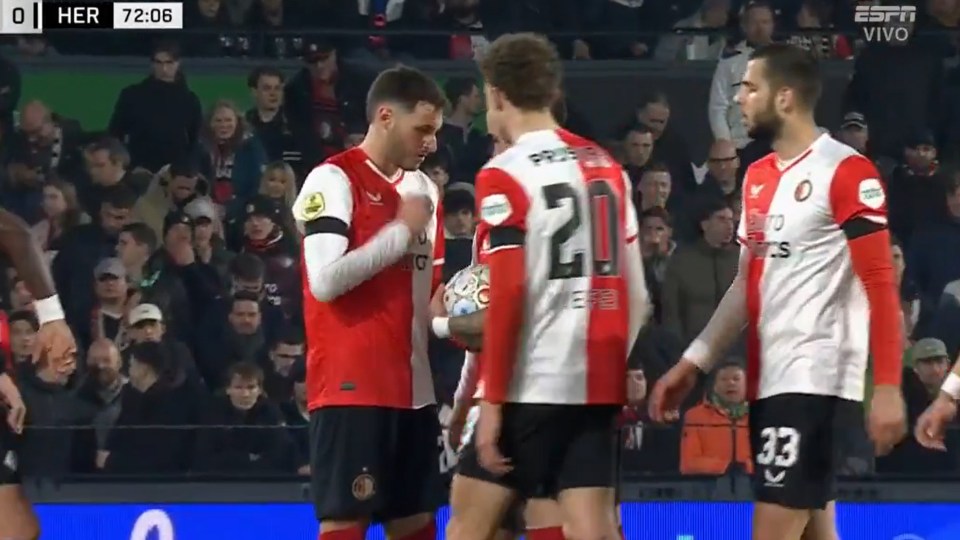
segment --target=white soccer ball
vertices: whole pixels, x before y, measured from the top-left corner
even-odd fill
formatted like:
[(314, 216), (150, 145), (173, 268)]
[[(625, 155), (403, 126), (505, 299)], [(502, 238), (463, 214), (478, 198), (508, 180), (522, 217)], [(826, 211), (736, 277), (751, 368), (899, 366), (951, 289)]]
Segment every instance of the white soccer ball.
[(449, 316), (455, 316), (466, 315), (486, 308), (489, 302), (489, 271), (486, 265), (477, 264), (464, 268), (455, 274), (446, 285), (443, 299), (445, 307)]

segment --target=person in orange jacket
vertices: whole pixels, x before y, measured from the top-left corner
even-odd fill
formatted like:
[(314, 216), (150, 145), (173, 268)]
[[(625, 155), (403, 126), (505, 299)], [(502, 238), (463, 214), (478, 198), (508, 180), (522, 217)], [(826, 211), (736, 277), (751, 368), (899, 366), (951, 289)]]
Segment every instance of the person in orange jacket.
[(732, 464), (736, 463), (747, 472), (752, 472), (748, 424), (748, 404), (746, 400), (745, 372), (741, 364), (731, 362), (715, 371), (713, 386), (702, 403), (688, 410), (684, 415), (681, 445), (680, 470), (681, 474), (721, 475), (727, 472)]

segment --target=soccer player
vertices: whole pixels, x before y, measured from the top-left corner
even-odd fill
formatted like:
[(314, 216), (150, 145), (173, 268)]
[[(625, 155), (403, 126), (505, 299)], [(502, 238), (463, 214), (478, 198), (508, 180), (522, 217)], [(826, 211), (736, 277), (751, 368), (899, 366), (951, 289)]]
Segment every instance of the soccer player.
[(772, 136), (774, 152), (748, 167), (743, 188), (743, 210), (738, 232), (741, 248), (739, 272), (701, 334), (690, 345), (679, 362), (656, 383), (649, 402), (651, 417), (658, 421), (677, 420), (680, 405), (701, 372), (708, 372), (745, 325), (747, 329), (747, 373), (756, 503), (754, 507), (753, 538), (759, 540), (836, 539), (834, 508), (836, 474), (848, 428), (862, 421), (866, 363), (872, 357), (875, 389), (867, 427), (879, 455), (889, 451), (905, 434), (904, 406), (900, 390), (902, 338), (899, 304), (890, 250), (885, 191), (873, 164), (853, 149), (818, 131), (813, 114), (821, 89), (817, 63), (808, 53), (790, 45), (773, 44), (753, 52), (736, 97), (751, 137)]
[[(475, 443), (464, 448), (459, 471), (465, 501), (454, 510), (447, 532), (450, 540), (491, 538), (514, 500), (557, 496), (571, 537), (616, 537), (618, 533), (614, 511), (616, 442), (611, 435), (617, 415), (625, 402), (626, 358), (645, 315), (647, 299), (636, 233), (636, 217), (630, 201), (629, 184), (619, 166), (594, 143), (559, 128), (550, 110), (561, 85), (560, 61), (551, 43), (534, 34), (511, 34), (497, 38), (479, 65), (485, 81), (488, 124), (510, 148), (490, 161), (478, 174), (476, 186), (480, 220), (477, 236), (490, 273), (490, 299), (482, 336), (483, 360), (480, 365), (483, 393)], [(456, 331), (433, 324), (438, 336)]]
[[(11, 259), (19, 276), (23, 277), (28, 289), (37, 300), (34, 305), (40, 324), (35, 346), (34, 361), (50, 361), (62, 371), (72, 370), (75, 362), (76, 346), (73, 336), (64, 319), (64, 315), (44, 256), (26, 223), (10, 212), (0, 208), (0, 250)], [(38, 521), (21, 489), (17, 454), (15, 449), (17, 436), (22, 430), (26, 412), (21, 396), (10, 376), (4, 372), (7, 360), (0, 357), (0, 410), (5, 409), (6, 422), (0, 424), (0, 538), (34, 539), (39, 537)]]
[(430, 320), (429, 303), (443, 260), (443, 235), (438, 191), (428, 177), (417, 170), (424, 157), (433, 152), (445, 102), (442, 91), (430, 77), (411, 68), (399, 67), (383, 71), (369, 88), (367, 111), (370, 127), (361, 145), (332, 157), (309, 174), (292, 210), (303, 232), (304, 318), (307, 336), (307, 384), (311, 445), (311, 484), (322, 540), (362, 540), (370, 523), (383, 523), (392, 539), (433, 540), (435, 534), (434, 513), (442, 496), (437, 454), (440, 430), (427, 351)]

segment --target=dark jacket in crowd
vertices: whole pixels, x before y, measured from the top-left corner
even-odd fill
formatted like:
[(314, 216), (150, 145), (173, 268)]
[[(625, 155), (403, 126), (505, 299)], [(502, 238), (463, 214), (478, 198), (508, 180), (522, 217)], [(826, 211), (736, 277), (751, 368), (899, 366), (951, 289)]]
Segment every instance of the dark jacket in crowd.
[(913, 232), (918, 226), (943, 219), (946, 210), (945, 199), (946, 190), (944, 178), (940, 172), (927, 175), (918, 175), (905, 165), (895, 167), (887, 181), (888, 195), (888, 208), (891, 233), (905, 245), (909, 245)]
[(82, 379), (77, 386), (76, 394), (77, 398), (84, 406), (92, 409), (94, 413), (91, 423), (76, 431), (73, 442), (73, 464), (71, 468), (74, 473), (87, 474), (96, 472), (95, 465), (96, 454), (98, 450), (105, 450), (110, 433), (120, 414), (121, 408), (121, 395), (127, 383), (126, 379), (121, 379), (115, 388), (105, 389), (98, 385), (95, 376), (89, 376)]
[(257, 402), (252, 409), (245, 411), (237, 409), (226, 396), (219, 396), (210, 403), (203, 414), (201, 423), (207, 427), (200, 429), (197, 436), (193, 468), (195, 472), (237, 473), (277, 473), (294, 471), (293, 446), (283, 422), (283, 417), (277, 405), (262, 397)]
[(305, 150), (309, 153), (309, 149), (304, 148), (302, 140), (294, 136), (291, 123), (287, 118), (286, 108), (282, 108), (269, 122), (264, 122), (259, 116), (254, 107), (245, 113), (245, 118), (248, 124), (256, 134), (262, 145), (270, 162), (283, 161), (290, 165), (298, 174), (298, 178), (303, 178), (309, 171), (303, 168), (303, 157)]
[(117, 237), (110, 234), (97, 224), (91, 223), (78, 226), (66, 232), (61, 238), (61, 248), (52, 262), (51, 272), (64, 308), (67, 322), (74, 328), (80, 328), (84, 325), (89, 326), (91, 313), (96, 302), (94, 291), (94, 268), (101, 259), (116, 256)]
[[(102, 202), (107, 193), (117, 187), (113, 186), (105, 186), (93, 183), (88, 174), (84, 173), (78, 176), (75, 183), (80, 204), (84, 211), (94, 218), (98, 217)], [(138, 197), (144, 195), (153, 179), (154, 175), (144, 169), (127, 170), (118, 185), (123, 185), (127, 187)]]
[(196, 356), (197, 366), (211, 390), (222, 387), (224, 380), (224, 376), (229, 366), (241, 362), (251, 362), (256, 363), (268, 353), (267, 349), (268, 345), (262, 326), (257, 332), (251, 335), (239, 335), (224, 317), (222, 322), (213, 327), (197, 345), (196, 350)]
[(298, 468), (309, 463), (310, 447), (308, 432), (309, 420), (301, 411), (293, 400), (285, 400), (280, 405), (280, 409), (287, 427), (287, 430), (294, 448), (294, 456), (295, 466)]
[(131, 167), (141, 166), (153, 172), (183, 156), (195, 148), (202, 119), (202, 111), (199, 99), (188, 87), (182, 73), (175, 82), (169, 83), (161, 81), (151, 76), (122, 90), (109, 123), (109, 132), (126, 143), (131, 157)]
[(143, 475), (173, 473), (186, 471), (191, 461), (194, 437), (191, 431), (182, 427), (195, 424), (204, 401), (193, 386), (187, 383), (185, 376), (181, 374), (172, 380), (158, 381), (145, 392), (140, 392), (128, 384), (121, 392), (121, 412), (107, 442), (107, 449), (110, 453), (104, 472), (115, 474), (139, 474)]
[(899, 158), (904, 142), (903, 135), (937, 129), (940, 117), (943, 69), (942, 60), (926, 48), (916, 44), (901, 46), (882, 44), (872, 44), (858, 55), (855, 62), (854, 73), (844, 97), (844, 110), (860, 112), (865, 115), (870, 127), (870, 150), (872, 155), (885, 155)]
[(198, 261), (184, 266), (177, 265), (169, 256), (166, 251), (161, 248), (148, 262), (144, 273), (145, 277), (142, 287), (143, 297), (142, 301), (156, 304), (170, 319), (164, 319), (169, 333), (192, 348), (200, 337), (198, 330), (199, 323), (209, 307), (219, 296), (222, 288), (216, 268)]
[[(950, 283), (960, 278), (960, 241), (960, 220), (955, 219), (949, 220), (945, 219), (938, 223), (918, 227), (914, 234), (906, 254), (906, 278), (918, 289), (920, 300), (920, 312), (916, 331), (918, 336), (926, 336), (940, 304), (945, 287)], [(956, 334), (955, 328), (951, 334)]]
[(678, 248), (669, 261), (661, 292), (662, 322), (666, 329), (672, 332), (686, 342), (692, 341), (706, 325), (737, 272), (739, 256), (739, 247), (732, 245), (719, 248), (714, 248), (701, 239), (693, 244)]
[(271, 305), (280, 309), (287, 318), (294, 318), (300, 313), (302, 296), (299, 257), (299, 251), (297, 242), (289, 232), (280, 231), (280, 236), (269, 239), (266, 243), (256, 245), (247, 241), (241, 251), (255, 254), (263, 260), (265, 267), (264, 281), (265, 295), (265, 301)]
[(27, 409), (26, 426), (19, 453), (21, 472), (26, 476), (58, 479), (70, 472), (72, 446), (75, 435), (73, 428), (90, 423), (96, 412), (95, 408), (79, 399), (64, 385), (43, 381), (37, 376), (34, 364), (19, 364), (17, 375), (18, 386)]
[(18, 107), (21, 96), (22, 84), (20, 72), (16, 64), (0, 56), (0, 141), (5, 141), (13, 129), (13, 113)]

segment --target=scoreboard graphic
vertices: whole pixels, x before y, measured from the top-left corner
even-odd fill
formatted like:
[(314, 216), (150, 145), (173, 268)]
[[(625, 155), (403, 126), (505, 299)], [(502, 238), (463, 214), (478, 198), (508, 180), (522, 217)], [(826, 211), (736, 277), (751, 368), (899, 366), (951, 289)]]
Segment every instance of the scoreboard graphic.
[(174, 30), (183, 28), (183, 4), (179, 2), (87, 2), (80, 1), (60, 2), (45, 2), (38, 0), (0, 0), (0, 34), (39, 34), (51, 30), (75, 30), (98, 29), (133, 30)]

